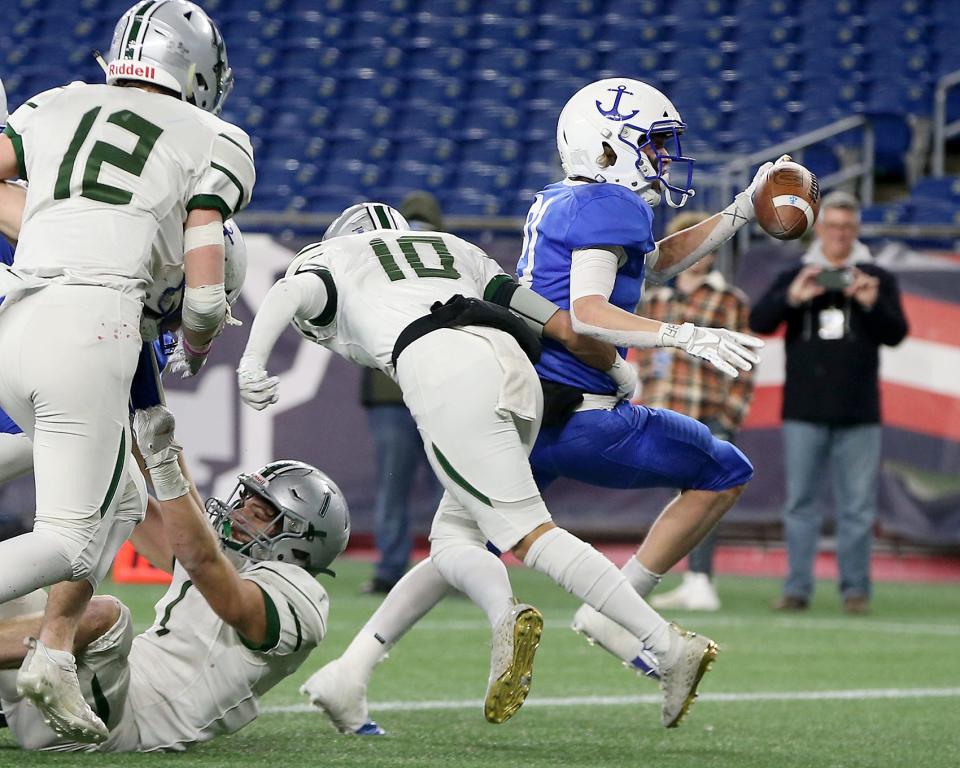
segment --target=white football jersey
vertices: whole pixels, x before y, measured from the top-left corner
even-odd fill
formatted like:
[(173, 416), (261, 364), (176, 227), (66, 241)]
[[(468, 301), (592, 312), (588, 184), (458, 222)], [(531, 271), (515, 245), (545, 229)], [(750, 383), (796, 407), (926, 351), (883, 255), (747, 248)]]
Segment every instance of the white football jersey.
[(188, 211), (198, 208), (218, 209), (225, 220), (248, 204), (255, 179), (251, 144), (243, 131), (211, 114), (172, 97), (132, 87), (81, 84), (47, 91), (28, 101), (10, 116), (5, 131), (14, 144), (21, 175), (29, 184), (14, 271), (24, 275), (70, 283), (108, 285), (141, 296), (151, 282), (181, 268), (183, 260), (183, 227)]
[(481, 299), (493, 280), (505, 272), (478, 247), (451, 234), (436, 232), (380, 230), (372, 232), (339, 237), (305, 247), (288, 268), (288, 274), (314, 272), (327, 285), (328, 305), (319, 317), (306, 321), (294, 320), (294, 327), (305, 338), (325, 346), (362, 365), (377, 368), (393, 376), (391, 357), (397, 337), (413, 321), (428, 314), (434, 302), (445, 302), (456, 294)]
[(134, 639), (128, 663), (131, 675), (127, 708), (137, 723), (140, 750), (179, 750), (222, 734), (235, 732), (259, 716), (259, 698), (299, 667), (325, 635), (329, 608), (327, 592), (311, 575), (298, 566), (273, 561), (248, 564), (241, 571), (241, 577), (255, 582), (263, 590), (267, 607), (267, 640), (261, 648), (250, 648), (236, 630), (220, 620), (178, 563), (175, 567), (173, 581), (162, 599), (157, 603), (155, 624)]

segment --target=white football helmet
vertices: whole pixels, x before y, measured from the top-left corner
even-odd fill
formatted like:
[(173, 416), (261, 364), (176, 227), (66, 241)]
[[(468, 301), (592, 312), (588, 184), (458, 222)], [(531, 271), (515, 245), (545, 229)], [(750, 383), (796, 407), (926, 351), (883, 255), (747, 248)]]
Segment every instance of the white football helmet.
[[(658, 205), (662, 195), (670, 207), (681, 208), (695, 192), (692, 186), (693, 159), (682, 155), (679, 138), (686, 127), (673, 103), (656, 88), (637, 80), (625, 78), (612, 78), (594, 82), (581, 89), (565, 105), (558, 120), (557, 143), (564, 169), (569, 177), (579, 176), (620, 185), (637, 192), (652, 206)], [(604, 165), (604, 143), (616, 152), (616, 163)], [(657, 161), (652, 161), (642, 150), (650, 145), (657, 151)], [(682, 179), (683, 183), (671, 183), (671, 178)]]
[(4, 128), (8, 115), (8, 104), (6, 95), (2, 80), (0, 80), (0, 129)]
[[(146, 290), (140, 328), (142, 341), (146, 342), (158, 338), (162, 330), (172, 330), (179, 327), (185, 281), (182, 265), (171, 265), (164, 273), (156, 277)], [(241, 294), (247, 268), (247, 249), (239, 227), (233, 219), (228, 219), (224, 224), (224, 287), (229, 307), (233, 306)]]
[(179, 93), (180, 99), (218, 115), (233, 85), (233, 73), (228, 65), (225, 44), (215, 24), (199, 6), (185, 0), (142, 0), (127, 11), (116, 25), (106, 66), (106, 82), (112, 84), (120, 80), (134, 80), (152, 83)]
[(364, 202), (352, 206), (343, 211), (329, 226), (322, 237), (322, 242), (335, 237), (384, 229), (401, 230), (411, 230), (410, 223), (395, 209), (379, 202)]
[[(345, 497), (329, 476), (313, 466), (297, 461), (286, 460), (271, 463), (254, 473), (238, 475), (238, 484), (226, 502), (213, 497), (205, 503), (216, 531), (226, 549), (246, 559), (257, 561), (278, 561), (300, 566), (312, 574), (325, 573), (332, 574), (328, 567), (347, 545), (350, 533), (350, 513)], [(249, 526), (234, 511), (243, 506), (246, 495), (252, 493), (268, 502), (278, 512), (272, 533), (260, 532)]]

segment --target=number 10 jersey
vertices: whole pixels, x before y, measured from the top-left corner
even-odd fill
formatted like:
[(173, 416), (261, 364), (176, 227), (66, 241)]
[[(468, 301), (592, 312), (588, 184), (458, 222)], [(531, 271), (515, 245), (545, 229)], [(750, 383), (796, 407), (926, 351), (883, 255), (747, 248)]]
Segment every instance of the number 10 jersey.
[(64, 283), (104, 285), (140, 295), (153, 278), (183, 262), (183, 225), (190, 209), (218, 209), (225, 220), (249, 203), (255, 178), (251, 144), (245, 132), (198, 108), (169, 96), (132, 87), (78, 84), (45, 92), (26, 102), (10, 116), (4, 133), (12, 140), (21, 175), (29, 184), (15, 267), (17, 273)]
[(482, 299), (502, 281), (509, 279), (500, 267), (478, 247), (453, 235), (439, 232), (409, 232), (384, 229), (366, 233), (339, 237), (305, 247), (289, 266), (287, 275), (312, 273), (323, 282), (327, 297), (326, 307), (318, 317), (305, 320), (295, 318), (293, 324), (300, 335), (364, 366), (376, 368), (394, 377), (391, 355), (398, 336), (413, 321), (428, 314), (434, 302), (445, 302), (456, 294)]

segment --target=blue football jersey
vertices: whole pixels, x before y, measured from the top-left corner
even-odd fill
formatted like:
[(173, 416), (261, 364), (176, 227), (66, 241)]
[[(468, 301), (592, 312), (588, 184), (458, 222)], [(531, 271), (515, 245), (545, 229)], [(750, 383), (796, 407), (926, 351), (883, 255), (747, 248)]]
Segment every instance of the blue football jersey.
[[(0, 433), (14, 434), (18, 434), (22, 431), (4, 411), (0, 408)], [(13, 248), (3, 236), (0, 236), (0, 263), (10, 266), (13, 262)], [(2, 303), (2, 297), (0, 297), (0, 303)]]
[[(624, 249), (627, 259), (618, 269), (610, 299), (611, 304), (632, 313), (641, 299), (645, 255), (655, 248), (652, 230), (653, 210), (639, 195), (621, 186), (610, 183), (571, 184), (560, 182), (549, 186), (537, 194), (526, 219), (523, 251), (517, 266), (517, 277), (521, 283), (566, 310), (570, 309), (570, 271), (573, 250), (602, 246), (618, 246)], [(557, 342), (544, 338), (541, 358), (536, 368), (542, 378), (598, 394), (613, 394), (617, 387), (607, 375), (582, 363)]]
[(13, 264), (14, 249), (6, 239), (0, 234), (0, 263), (9, 266)]

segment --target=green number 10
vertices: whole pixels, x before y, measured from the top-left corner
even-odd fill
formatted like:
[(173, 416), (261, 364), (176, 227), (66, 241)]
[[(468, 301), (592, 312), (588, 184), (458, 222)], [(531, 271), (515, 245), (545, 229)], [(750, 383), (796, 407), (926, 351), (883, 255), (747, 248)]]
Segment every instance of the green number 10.
[[(437, 278), (458, 279), (462, 276), (454, 267), (454, 258), (441, 238), (427, 235), (419, 236), (412, 235), (401, 237), (396, 241), (405, 259), (417, 276), (423, 278), (432, 277)], [(399, 267), (389, 246), (380, 238), (376, 238), (369, 242), (391, 282), (400, 280), (406, 277)], [(415, 243), (424, 243), (432, 246), (440, 260), (440, 268), (425, 266), (415, 248)]]
[[(104, 162), (137, 177), (141, 175), (147, 159), (163, 129), (127, 110), (121, 110), (110, 115), (106, 122), (114, 124), (140, 138), (132, 152), (127, 152), (111, 144), (101, 141), (95, 142), (84, 167), (81, 186), (81, 196), (96, 201), (116, 205), (129, 204), (133, 197), (132, 192), (97, 181)], [(54, 189), (54, 199), (65, 199), (71, 196), (70, 184), (78, 153), (87, 138), (102, 107), (96, 107), (84, 114), (60, 165)]]

